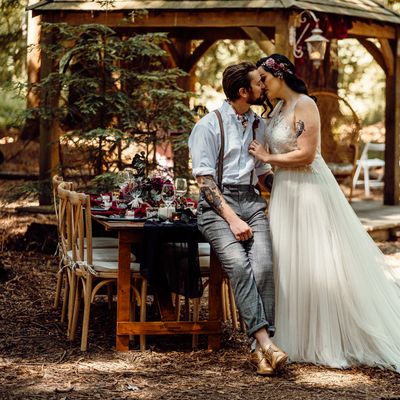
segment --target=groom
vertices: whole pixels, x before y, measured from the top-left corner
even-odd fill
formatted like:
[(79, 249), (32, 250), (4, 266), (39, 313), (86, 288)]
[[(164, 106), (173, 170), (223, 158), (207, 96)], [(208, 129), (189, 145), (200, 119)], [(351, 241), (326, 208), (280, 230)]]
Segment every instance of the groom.
[(256, 161), (248, 152), (248, 146), (254, 138), (264, 144), (265, 123), (249, 107), (254, 104), (263, 104), (264, 85), (255, 65), (246, 61), (226, 68), (223, 74), (223, 88), (227, 98), (219, 109), (204, 116), (195, 126), (189, 138), (189, 145), (192, 157), (193, 173), (197, 180), (200, 190), (200, 199), (198, 209), (198, 227), (210, 243), (219, 258), (232, 286), (239, 311), (247, 327), (247, 335), (256, 339), (256, 347), (251, 356), (252, 363), (256, 366), (258, 375), (271, 375), (286, 364), (287, 354), (274, 345), (270, 338), (274, 331), (274, 284), (272, 264), (272, 251), (269, 224), (265, 215), (266, 203), (254, 186), (257, 182), (264, 187), (272, 174), (270, 166)]

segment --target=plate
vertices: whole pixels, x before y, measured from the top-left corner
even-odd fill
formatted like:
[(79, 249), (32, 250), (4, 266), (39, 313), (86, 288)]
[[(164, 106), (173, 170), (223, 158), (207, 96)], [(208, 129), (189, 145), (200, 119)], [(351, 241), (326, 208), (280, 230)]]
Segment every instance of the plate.
[(109, 220), (120, 221), (128, 221), (143, 222), (147, 220), (146, 218), (142, 218), (131, 216), (126, 216), (110, 215), (112, 216), (107, 216), (108, 221)]
[(98, 211), (108, 211), (109, 209), (110, 208), (96, 207), (91, 207), (91, 211), (97, 212)]

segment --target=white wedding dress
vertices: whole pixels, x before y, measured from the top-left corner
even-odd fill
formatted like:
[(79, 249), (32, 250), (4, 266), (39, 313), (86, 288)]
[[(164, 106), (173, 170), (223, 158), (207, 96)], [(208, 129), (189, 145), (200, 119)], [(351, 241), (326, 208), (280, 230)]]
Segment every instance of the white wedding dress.
[[(270, 223), (272, 236), (276, 289), (276, 343), (288, 353), (292, 362), (307, 362), (339, 368), (362, 364), (393, 369), (400, 373), (400, 288), (384, 260), (384, 256), (367, 233), (349, 204), (318, 150), (315, 159), (310, 166), (301, 168), (280, 168), (276, 170), (269, 208)], [(272, 153), (285, 153), (296, 149), (296, 139), (291, 120), (281, 113), (282, 101), (276, 106), (266, 130), (267, 142)]]

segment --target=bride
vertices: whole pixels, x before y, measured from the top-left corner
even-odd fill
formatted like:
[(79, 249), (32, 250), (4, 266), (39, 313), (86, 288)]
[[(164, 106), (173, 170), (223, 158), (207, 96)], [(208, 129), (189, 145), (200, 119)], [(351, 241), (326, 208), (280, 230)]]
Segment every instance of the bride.
[[(260, 60), (257, 65), (266, 87), (270, 110), (266, 132), (267, 150), (255, 140), (249, 145), (249, 152), (258, 159), (276, 167), (275, 176), (269, 210), (273, 247), (276, 288), (276, 343), (288, 352), (291, 361), (308, 362), (339, 368), (362, 364), (393, 369), (400, 373), (400, 289), (385, 262), (383, 255), (363, 227), (347, 201), (320, 154), (320, 120), (317, 107), (313, 99), (308, 96), (304, 82), (296, 76), (293, 64), (283, 55), (274, 54)], [(274, 108), (269, 102), (279, 99)]]

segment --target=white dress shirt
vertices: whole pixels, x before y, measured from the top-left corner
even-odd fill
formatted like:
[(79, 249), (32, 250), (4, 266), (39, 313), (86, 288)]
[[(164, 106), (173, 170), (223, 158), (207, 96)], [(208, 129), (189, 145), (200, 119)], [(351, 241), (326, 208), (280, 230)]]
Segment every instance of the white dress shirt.
[[(221, 113), (225, 135), (224, 152), (223, 173), (222, 184), (250, 184), (251, 171), (255, 170), (252, 183), (254, 186), (257, 182), (257, 177), (271, 170), (271, 166), (260, 161), (251, 156), (248, 151), (248, 147), (253, 139), (252, 127), (256, 115), (251, 109), (245, 114), (248, 118), (247, 128), (243, 127), (242, 123), (238, 120), (236, 112), (228, 102), (224, 101), (223, 105), (218, 109)], [(210, 112), (198, 121), (194, 127), (189, 138), (189, 148), (191, 153), (193, 174), (195, 177), (207, 175), (212, 175), (217, 183), (218, 158), (221, 142), (221, 136), (218, 118), (215, 112)], [(258, 117), (260, 121), (256, 130), (256, 139), (263, 145), (265, 145), (265, 122), (262, 118)]]

